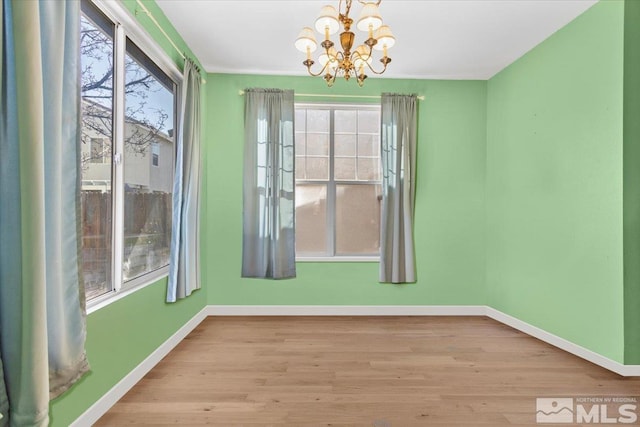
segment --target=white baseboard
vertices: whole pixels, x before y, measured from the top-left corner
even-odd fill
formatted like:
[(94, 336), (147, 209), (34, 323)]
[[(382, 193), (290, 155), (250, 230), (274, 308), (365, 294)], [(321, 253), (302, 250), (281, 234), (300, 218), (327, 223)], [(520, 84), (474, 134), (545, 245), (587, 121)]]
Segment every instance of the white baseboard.
[(491, 318), (554, 346), (623, 376), (640, 376), (640, 365), (625, 365), (601, 355), (583, 347), (509, 315), (490, 307), (485, 307), (486, 315)]
[(92, 425), (103, 415), (199, 324), (208, 316), (409, 316), (486, 316), (609, 370), (623, 376), (640, 376), (640, 365), (624, 365), (511, 316), (487, 306), (292, 306), (270, 306), (210, 305), (205, 307), (168, 339), (73, 422), (70, 427), (81, 427)]
[(486, 306), (426, 306), (412, 305), (390, 306), (350, 306), (342, 305), (338, 306), (294, 305), (262, 306), (224, 305), (208, 305), (207, 314), (211, 316), (482, 316), (486, 314)]
[(103, 415), (156, 365), (192, 331), (197, 326), (207, 317), (207, 307), (205, 307), (163, 343), (145, 359), (91, 406), (70, 425), (70, 427), (84, 427), (92, 425)]

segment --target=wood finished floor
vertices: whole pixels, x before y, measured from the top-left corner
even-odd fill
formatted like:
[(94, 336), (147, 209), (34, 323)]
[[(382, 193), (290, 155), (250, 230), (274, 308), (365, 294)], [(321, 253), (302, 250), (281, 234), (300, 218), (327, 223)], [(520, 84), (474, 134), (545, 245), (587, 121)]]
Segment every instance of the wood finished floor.
[(108, 412), (98, 421), (97, 426), (150, 425), (212, 426), (371, 426), (375, 427), (535, 425), (536, 397), (640, 396), (640, 378), (624, 378), (486, 317), (211, 317), (202, 323)]

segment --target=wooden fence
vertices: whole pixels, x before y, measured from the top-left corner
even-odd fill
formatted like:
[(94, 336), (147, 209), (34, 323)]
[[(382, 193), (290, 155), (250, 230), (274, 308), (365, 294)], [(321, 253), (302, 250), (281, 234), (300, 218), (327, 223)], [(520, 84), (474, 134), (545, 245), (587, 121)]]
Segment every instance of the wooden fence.
[[(168, 260), (171, 235), (172, 197), (171, 193), (126, 192), (124, 211), (124, 235), (123, 272), (125, 280), (138, 276), (167, 264)], [(83, 270), (88, 297), (111, 289), (112, 225), (112, 211), (111, 194), (98, 191), (81, 191), (82, 242)]]

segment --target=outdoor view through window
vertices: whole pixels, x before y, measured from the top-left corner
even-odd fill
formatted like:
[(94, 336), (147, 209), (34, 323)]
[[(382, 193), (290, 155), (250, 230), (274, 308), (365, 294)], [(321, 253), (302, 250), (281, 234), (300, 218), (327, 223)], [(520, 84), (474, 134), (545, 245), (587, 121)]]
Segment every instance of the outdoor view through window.
[(338, 257), (343, 256), (379, 256), (380, 194), (380, 111), (378, 106), (372, 105), (337, 106), (316, 104), (297, 104), (296, 109), (295, 126), (296, 176), (296, 256)]
[[(121, 94), (113, 87), (117, 70), (114, 59), (118, 57), (115, 47), (122, 44), (114, 43), (115, 25), (89, 2), (83, 2), (83, 14), (81, 22), (82, 112), (82, 137), (81, 150), (82, 184), (81, 188), (83, 269), (87, 300), (120, 288), (114, 281), (114, 272), (120, 269), (124, 283), (168, 264), (171, 233), (171, 209), (174, 151), (174, 125), (175, 83), (161, 70), (130, 40), (126, 39), (124, 56), (124, 90)], [(113, 265), (116, 244), (121, 248), (122, 265)], [(115, 111), (119, 100), (124, 106), (123, 111)], [(114, 224), (122, 224), (121, 229), (114, 229)], [(124, 124), (122, 130), (116, 131), (120, 123)], [(119, 183), (117, 176), (124, 177)], [(114, 221), (120, 215), (122, 220)]]

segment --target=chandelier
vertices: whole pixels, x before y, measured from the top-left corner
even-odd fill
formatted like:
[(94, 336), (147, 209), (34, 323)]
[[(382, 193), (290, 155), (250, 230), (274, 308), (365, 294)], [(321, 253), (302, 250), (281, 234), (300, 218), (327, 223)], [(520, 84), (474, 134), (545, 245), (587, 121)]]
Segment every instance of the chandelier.
[[(329, 87), (333, 85), (337, 76), (341, 76), (348, 80), (352, 77), (356, 78), (358, 85), (362, 87), (367, 76), (364, 70), (369, 70), (375, 74), (383, 74), (391, 60), (387, 55), (387, 50), (394, 45), (395, 39), (388, 25), (384, 25), (378, 9), (381, 0), (373, 1), (358, 0), (363, 6), (356, 24), (357, 29), (368, 33), (368, 38), (353, 50), (355, 34), (350, 30), (354, 20), (349, 17), (353, 0), (340, 0), (337, 11), (333, 6), (327, 5), (322, 8), (319, 16), (315, 22), (315, 29), (325, 37), (320, 46), (324, 49), (317, 59), (322, 69), (314, 73), (311, 68), (315, 62), (311, 55), (318, 47), (313, 29), (309, 27), (304, 27), (295, 42), (296, 48), (307, 55), (306, 60), (302, 62), (311, 76), (322, 76)], [(379, 60), (382, 64), (382, 68), (377, 70), (372, 67), (373, 49), (382, 51), (382, 56)], [(340, 23), (344, 30), (338, 35), (342, 51), (337, 50), (329, 37), (340, 30)]]

